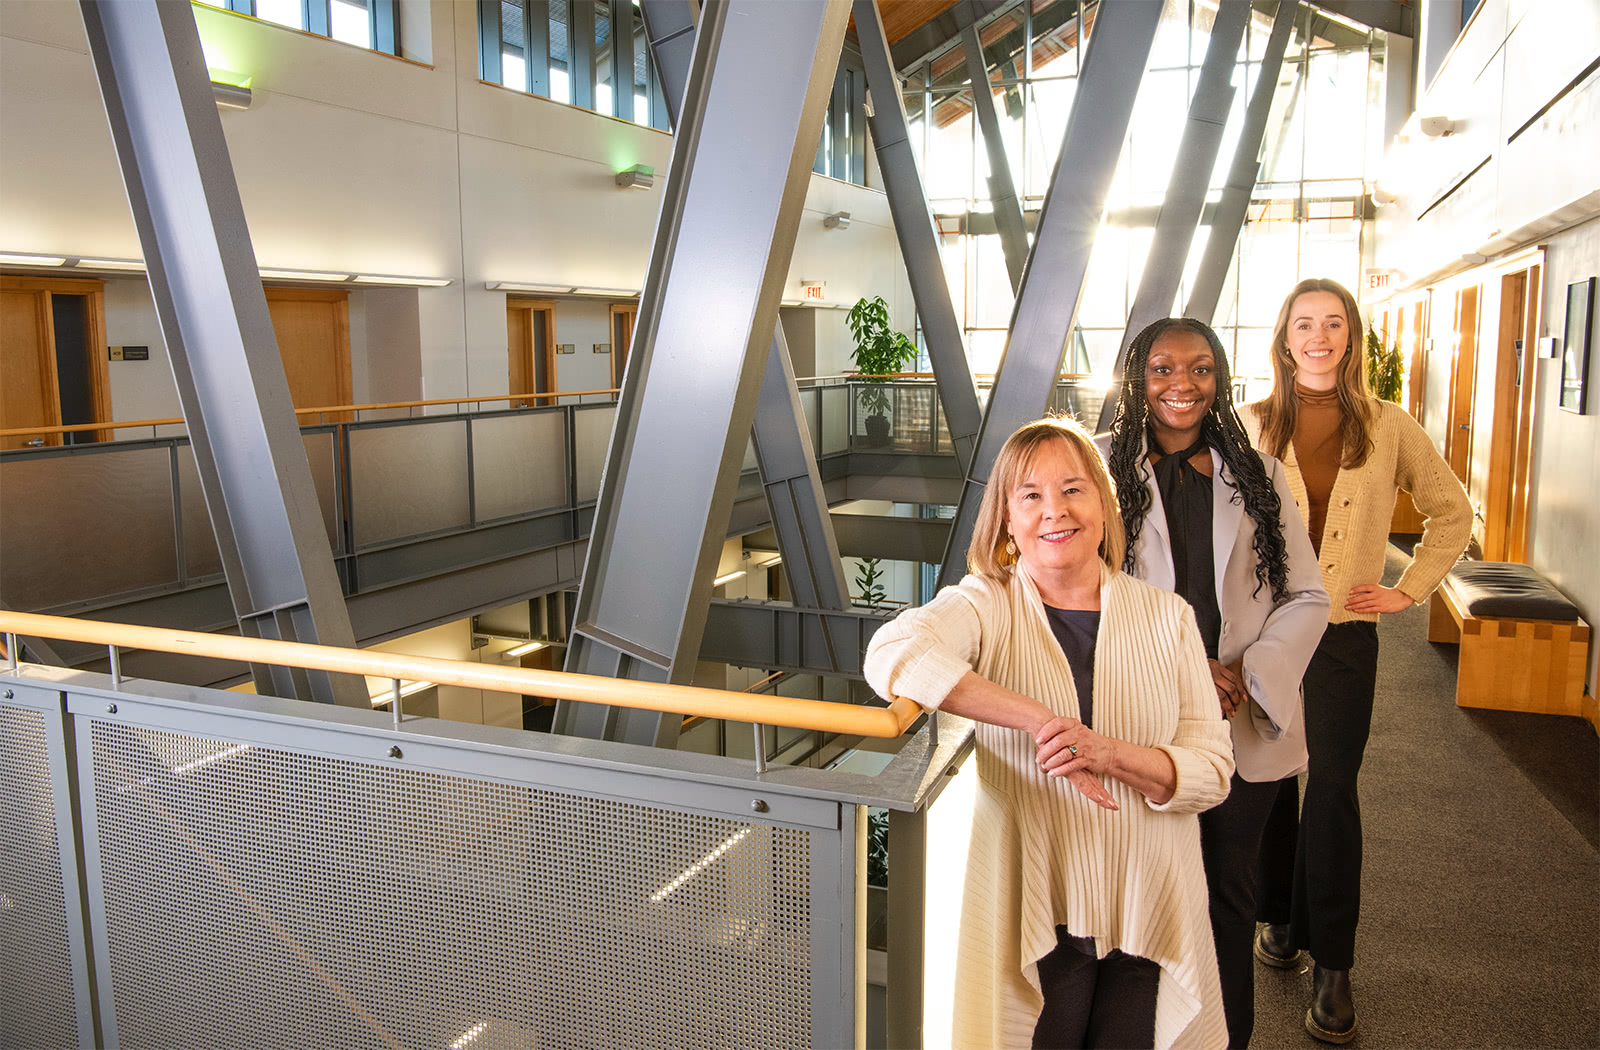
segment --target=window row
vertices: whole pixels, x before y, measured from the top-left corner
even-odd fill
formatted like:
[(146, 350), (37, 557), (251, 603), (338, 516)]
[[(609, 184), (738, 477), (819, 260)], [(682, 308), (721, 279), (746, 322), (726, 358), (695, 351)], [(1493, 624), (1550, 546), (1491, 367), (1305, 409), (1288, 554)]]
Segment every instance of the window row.
[(211, 6), (327, 37), (362, 48), (394, 55), (400, 55), (399, 27), (397, 15), (397, 0), (197, 0)]

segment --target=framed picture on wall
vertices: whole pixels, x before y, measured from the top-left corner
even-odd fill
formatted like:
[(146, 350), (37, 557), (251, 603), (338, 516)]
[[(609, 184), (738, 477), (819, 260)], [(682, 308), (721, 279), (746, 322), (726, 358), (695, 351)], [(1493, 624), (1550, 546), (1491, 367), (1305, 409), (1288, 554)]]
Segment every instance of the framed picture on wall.
[(1593, 322), (1596, 277), (1569, 284), (1567, 294), (1559, 403), (1561, 408), (1580, 414), (1585, 413), (1587, 408), (1587, 383)]

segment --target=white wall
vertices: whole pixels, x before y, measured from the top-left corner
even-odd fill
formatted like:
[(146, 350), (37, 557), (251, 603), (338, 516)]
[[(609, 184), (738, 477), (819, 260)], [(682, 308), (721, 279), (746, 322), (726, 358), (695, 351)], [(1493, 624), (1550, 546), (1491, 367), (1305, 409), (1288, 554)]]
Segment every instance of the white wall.
[[(268, 267), (445, 277), (451, 286), (410, 292), (401, 318), (351, 302), (356, 396), (484, 397), (507, 392), (504, 295), (484, 289), (486, 281), (554, 282), (623, 289), (641, 288), (663, 191), (618, 190), (612, 174), (636, 162), (666, 173), (673, 139), (661, 132), (478, 82), (475, 4), (459, 2), (426, 7), (428, 33), (411, 35), (432, 68), (203, 7), (194, 8), (209, 64), (252, 76), (253, 106), (221, 117), (257, 259)], [(55, 0), (7, 0), (0, 4), (0, 250), (133, 259), (140, 253), (75, 4)], [(784, 294), (798, 297), (801, 277), (826, 279), (830, 299), (847, 304), (861, 295), (883, 294), (902, 328), (913, 326), (911, 299), (882, 193), (813, 175)], [(151, 342), (153, 359), (144, 370), (113, 369), (113, 404), (120, 417), (169, 413), (177, 403), (155, 378), (158, 338), (111, 337), (110, 342)], [(588, 338), (557, 369), (561, 387), (609, 386), (609, 361), (584, 350), (611, 337)], [(129, 332), (151, 325), (129, 291), (120, 306)], [(852, 212), (851, 229), (826, 232), (820, 220), (836, 210)], [(420, 0), (408, 0), (406, 18), (415, 23)]]

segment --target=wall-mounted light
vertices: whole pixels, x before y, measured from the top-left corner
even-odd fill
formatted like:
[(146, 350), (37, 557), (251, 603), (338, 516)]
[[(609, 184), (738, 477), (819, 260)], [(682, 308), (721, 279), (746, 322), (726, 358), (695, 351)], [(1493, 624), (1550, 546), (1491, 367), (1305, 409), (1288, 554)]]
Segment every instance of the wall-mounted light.
[[(436, 683), (425, 681), (403, 681), (398, 695), (403, 698), (436, 686)], [(393, 701), (395, 693), (391, 687), (369, 695), (373, 707), (380, 707)]]
[(264, 278), (269, 279), (326, 282), (343, 282), (348, 281), (351, 275), (347, 273), (293, 270), (289, 269), (260, 269), (260, 275)]
[(0, 265), (14, 265), (48, 267), (56, 267), (65, 265), (67, 258), (62, 256), (56, 256), (27, 253), (0, 253)]
[(509, 658), (521, 656), (539, 650), (548, 646), (549, 642), (542, 640), (534, 640), (517, 646), (504, 652), (501, 656)]
[(827, 215), (823, 220), (823, 225), (825, 229), (845, 229), (849, 227), (851, 221), (850, 212), (840, 212)]
[(253, 101), (253, 95), (250, 87), (222, 83), (212, 80), (211, 85), (217, 106), (224, 109), (243, 110), (249, 109)]
[(638, 164), (616, 173), (615, 182), (618, 187), (645, 190), (652, 189), (654, 182), (653, 168), (647, 165)]
[(353, 278), (354, 283), (363, 284), (427, 287), (444, 287), (452, 283), (450, 279), (408, 276), (388, 275), (356, 274)]
[(746, 570), (737, 570), (715, 578), (713, 582), (713, 587), (721, 587), (746, 575)]
[(564, 284), (545, 284), (499, 281), (485, 282), (485, 289), (493, 291), (498, 291), (557, 294), (568, 294), (573, 292), (573, 286)]
[(779, 565), (782, 561), (782, 555), (776, 555), (753, 566), (757, 569), (770, 569)]
[(144, 263), (140, 260), (102, 259), (79, 258), (72, 264), (76, 268), (80, 268), (100, 270), (141, 271), (145, 270)]
[(1375, 205), (1382, 206), (1390, 205), (1399, 200), (1399, 195), (1391, 190), (1387, 189), (1380, 185), (1374, 185), (1371, 195)]
[(625, 289), (578, 286), (570, 290), (572, 294), (613, 297), (635, 297), (640, 294), (638, 289)]
[(1419, 128), (1424, 135), (1430, 138), (1438, 138), (1452, 134), (1456, 129), (1455, 122), (1446, 116), (1440, 115), (1419, 118)]

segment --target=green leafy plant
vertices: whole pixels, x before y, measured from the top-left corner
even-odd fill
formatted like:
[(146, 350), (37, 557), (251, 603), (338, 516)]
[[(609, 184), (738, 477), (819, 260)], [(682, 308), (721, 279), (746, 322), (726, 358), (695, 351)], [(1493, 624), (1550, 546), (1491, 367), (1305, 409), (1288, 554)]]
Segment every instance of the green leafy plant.
[(1403, 387), (1404, 363), (1398, 340), (1386, 351), (1375, 328), (1369, 327), (1366, 337), (1365, 356), (1367, 376), (1373, 395), (1382, 400), (1399, 403)]
[(855, 581), (859, 594), (858, 600), (869, 609), (881, 609), (886, 599), (886, 592), (881, 582), (884, 574), (880, 568), (880, 558), (867, 558), (860, 561)]
[(888, 860), (889, 816), (887, 809), (869, 807), (867, 870), (868, 885), (888, 887)]
[[(869, 299), (862, 297), (850, 310), (846, 319), (855, 342), (853, 360), (861, 382), (869, 384), (881, 384), (889, 381), (887, 377), (904, 369), (905, 365), (915, 361), (918, 353), (916, 347), (906, 335), (891, 328), (887, 304), (880, 295)], [(869, 387), (862, 391), (860, 403), (869, 416), (885, 416), (890, 406), (886, 391)]]

